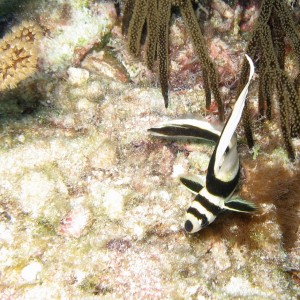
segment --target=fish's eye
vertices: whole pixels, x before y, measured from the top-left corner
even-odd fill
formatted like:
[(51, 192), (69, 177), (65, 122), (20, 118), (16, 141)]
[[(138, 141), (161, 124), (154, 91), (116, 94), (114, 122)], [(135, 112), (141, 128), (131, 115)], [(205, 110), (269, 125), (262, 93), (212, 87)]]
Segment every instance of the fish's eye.
[(184, 227), (187, 232), (191, 232), (193, 229), (193, 225), (191, 221), (189, 220), (188, 219), (185, 223)]

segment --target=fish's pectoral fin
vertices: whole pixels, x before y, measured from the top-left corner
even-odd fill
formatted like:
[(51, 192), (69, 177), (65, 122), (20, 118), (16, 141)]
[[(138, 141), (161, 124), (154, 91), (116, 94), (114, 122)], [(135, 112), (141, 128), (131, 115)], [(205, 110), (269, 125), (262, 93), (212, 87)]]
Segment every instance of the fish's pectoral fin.
[(249, 201), (244, 200), (240, 198), (231, 198), (231, 199), (227, 201), (224, 205), (224, 208), (229, 210), (247, 213), (255, 212), (253, 211), (257, 210), (257, 206), (253, 203)]
[(221, 129), (211, 124), (205, 120), (182, 119), (178, 119), (163, 123), (155, 127), (150, 128), (148, 130), (152, 135), (161, 137), (170, 138), (190, 138), (201, 139), (216, 142), (218, 141), (221, 131)]
[(202, 181), (201, 178), (197, 176), (192, 176), (188, 175), (186, 176), (182, 176), (179, 178), (181, 183), (189, 190), (193, 193), (196, 194), (198, 194), (203, 187), (204, 185), (203, 179)]

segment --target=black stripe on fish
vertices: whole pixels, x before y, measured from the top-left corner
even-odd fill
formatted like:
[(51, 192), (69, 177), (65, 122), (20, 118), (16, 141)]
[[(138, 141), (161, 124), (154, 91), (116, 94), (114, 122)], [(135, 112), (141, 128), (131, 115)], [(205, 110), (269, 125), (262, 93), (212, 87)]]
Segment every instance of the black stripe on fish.
[(211, 213), (216, 216), (222, 211), (222, 208), (214, 204), (208, 199), (207, 198), (202, 196), (203, 195), (198, 194), (195, 198), (194, 201), (196, 201), (200, 203), (205, 209)]
[(251, 202), (245, 200), (239, 199), (231, 199), (225, 203), (224, 208), (230, 210), (241, 212), (248, 213), (254, 212), (257, 208), (255, 204)]
[[(220, 141), (222, 136), (226, 129), (226, 125), (228, 124), (229, 119), (225, 125), (221, 134), (220, 139), (215, 147), (208, 166), (206, 177), (206, 188), (212, 195), (227, 198), (233, 193), (237, 186), (239, 181), (240, 173), (240, 165), (237, 150), (236, 137), (234, 136), (231, 137), (231, 142), (227, 140), (228, 145), (226, 150), (223, 154), (223, 159), (222, 163), (217, 166), (216, 157), (218, 149), (219, 151)], [(224, 179), (224, 168), (228, 174)], [(231, 147), (228, 149), (229, 145)]]
[(201, 184), (191, 177), (190, 177), (184, 176), (186, 177), (180, 177), (180, 182), (188, 189), (192, 192), (195, 193), (199, 193), (200, 191), (203, 187)]
[(167, 136), (181, 137), (192, 138), (199, 138), (211, 141), (217, 142), (220, 136), (204, 128), (202, 128), (190, 125), (184, 125), (180, 126), (176, 125), (167, 125), (163, 127), (152, 128), (148, 129), (149, 132), (156, 133), (160, 135)]
[(214, 161), (215, 160), (211, 159), (208, 169), (206, 179), (206, 187), (209, 192), (210, 193), (215, 196), (219, 196), (225, 198), (229, 197), (234, 191), (236, 188), (238, 184), (240, 175), (239, 169), (235, 176), (230, 180), (229, 181), (225, 181), (218, 179), (214, 173), (213, 168)]
[(191, 214), (192, 215), (196, 218), (198, 219), (196, 220), (202, 221), (202, 226), (201, 226), (202, 228), (208, 225), (208, 220), (205, 214), (201, 214), (197, 209), (193, 207), (189, 207), (187, 211), (187, 213)]

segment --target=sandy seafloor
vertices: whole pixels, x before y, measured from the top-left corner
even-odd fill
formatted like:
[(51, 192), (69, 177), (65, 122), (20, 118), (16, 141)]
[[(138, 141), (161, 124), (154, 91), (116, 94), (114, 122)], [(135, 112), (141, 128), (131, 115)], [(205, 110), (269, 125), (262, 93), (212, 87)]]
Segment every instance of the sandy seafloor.
[[(196, 117), (206, 114), (199, 68), (191, 77), (182, 66), (188, 62), (193, 65), (193, 53), (181, 20), (177, 18), (172, 27), (170, 108), (165, 110), (156, 74), (147, 70), (142, 60), (131, 57), (126, 50), (126, 40), (123, 36), (112, 3), (91, 0), (89, 8), (83, 6), (90, 1), (43, 1), (15, 14), (15, 20), (36, 19), (46, 32), (39, 44), (39, 65), (36, 75), (18, 85), (15, 90), (1, 92), (0, 105), (0, 299), (299, 299), (300, 245), (299, 214), (300, 192), (299, 162), (289, 163), (284, 151), (276, 122), (255, 124), (257, 145), (254, 152), (249, 152), (242, 133), (239, 137), (239, 150), (243, 168), (239, 192), (242, 197), (256, 203), (260, 208), (253, 216), (227, 212), (198, 234), (188, 235), (183, 231), (184, 214), (194, 196), (179, 183), (179, 174), (199, 174), (204, 176), (213, 148), (212, 144), (165, 140), (150, 137), (147, 133), (148, 128), (162, 121), (185, 116)], [(230, 85), (224, 85), (222, 90), (227, 102), (227, 116), (234, 99), (234, 79), (241, 63), (246, 37), (231, 36), (230, 31), (223, 35), (216, 32), (210, 50), (217, 63), (228, 57), (222, 74), (230, 77)], [(104, 48), (88, 50), (91, 45), (108, 38), (109, 32), (110, 41)], [(249, 101), (256, 101), (257, 94), (255, 80), (249, 94)], [(76, 63), (74, 59), (75, 48), (84, 53)], [(299, 157), (299, 141), (295, 140), (294, 144)]]

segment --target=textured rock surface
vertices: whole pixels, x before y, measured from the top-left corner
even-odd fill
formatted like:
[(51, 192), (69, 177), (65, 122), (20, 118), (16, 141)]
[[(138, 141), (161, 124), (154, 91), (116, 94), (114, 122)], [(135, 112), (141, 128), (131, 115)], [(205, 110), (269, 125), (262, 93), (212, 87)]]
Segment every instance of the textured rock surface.
[[(165, 111), (159, 88), (153, 84), (153, 78), (141, 63), (136, 61), (129, 64), (130, 59), (125, 49), (125, 42), (119, 34), (119, 26), (115, 25), (109, 47), (102, 49), (103, 53), (93, 52), (84, 57), (79, 70), (68, 64), (62, 81), (60, 72), (37, 82), (38, 89), (43, 95), (39, 108), (32, 114), (20, 114), (13, 100), (8, 111), (14, 111), (14, 116), (2, 114), (0, 140), (0, 299), (79, 299), (231, 299), (296, 299), (299, 294), (300, 246), (299, 215), (299, 164), (291, 165), (277, 142), (275, 124), (265, 124), (263, 128), (257, 128), (258, 147), (253, 155), (241, 141), (239, 148), (244, 169), (240, 189), (241, 197), (254, 201), (261, 209), (253, 216), (231, 213), (226, 213), (208, 228), (196, 235), (188, 236), (182, 228), (185, 211), (194, 197), (178, 183), (177, 176), (183, 173), (204, 175), (212, 149), (210, 144), (194, 144), (189, 141), (168, 141), (151, 138), (146, 134), (146, 129), (166, 119), (204, 113), (204, 94), (200, 86), (190, 90), (181, 87), (170, 94), (171, 106)], [(59, 21), (74, 24), (73, 17), (80, 13), (79, 1), (70, 1), (78, 11), (70, 15), (70, 21), (60, 17)], [(236, 38), (229, 36), (221, 43), (220, 51), (227, 51), (224, 43), (230, 44)], [(273, 129), (274, 136), (262, 140), (267, 126)], [(234, 76), (236, 62), (226, 69), (228, 76)], [(176, 22), (172, 35), (178, 30), (186, 40), (185, 33)], [(191, 49), (187, 49), (186, 58), (182, 58), (185, 52), (180, 52), (182, 62), (189, 60)], [(46, 12), (43, 6), (35, 14), (45, 16)], [(58, 17), (53, 9), (53, 14), (48, 12), (50, 21)], [(240, 49), (230, 55), (240, 60)], [(102, 7), (95, 3), (91, 6), (96, 12)], [(109, 52), (110, 47), (117, 52), (117, 58)], [(48, 62), (41, 67), (48, 71)], [(228, 99), (235, 101), (227, 90)], [(106, 8), (109, 13), (112, 6)]]

